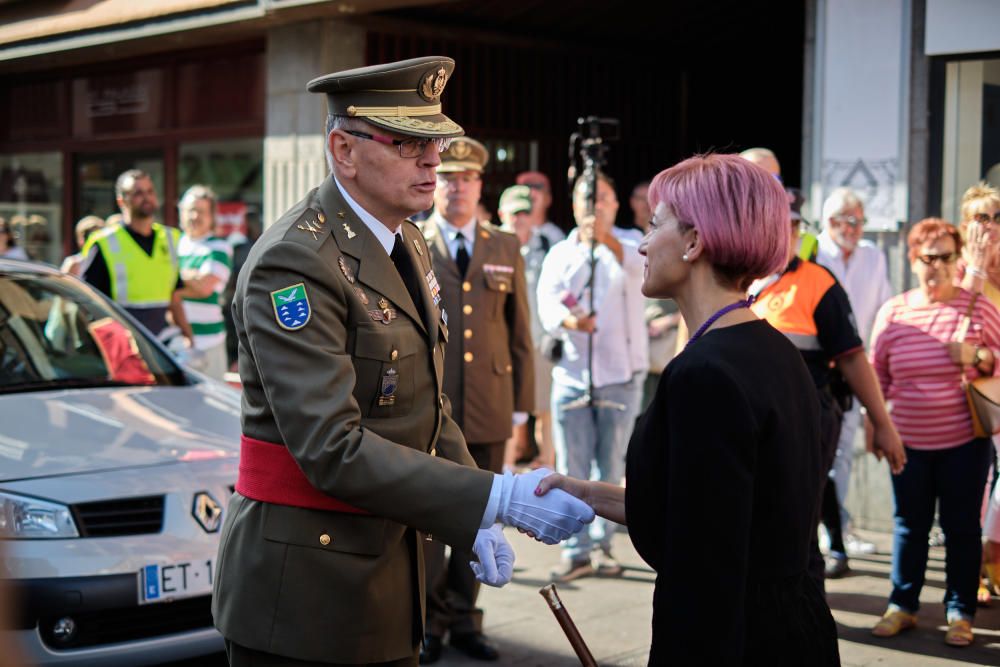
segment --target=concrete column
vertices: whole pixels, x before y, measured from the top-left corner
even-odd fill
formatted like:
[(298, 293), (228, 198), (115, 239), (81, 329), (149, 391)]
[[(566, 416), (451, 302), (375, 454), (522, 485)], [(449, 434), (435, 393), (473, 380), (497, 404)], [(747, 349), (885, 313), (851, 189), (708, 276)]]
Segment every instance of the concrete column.
[(364, 66), (365, 50), (365, 30), (358, 26), (330, 20), (314, 20), (274, 28), (268, 33), (267, 56), (267, 117), (264, 144), (264, 207), (262, 224), (266, 227), (271, 224), (311, 189), (319, 185), (328, 173), (324, 155), (326, 104), (324, 96), (306, 92), (307, 81), (326, 73)]
[[(909, 213), (910, 127), (910, 97), (914, 0), (811, 0), (807, 6), (806, 77), (809, 99), (805, 100), (803, 182), (809, 195), (810, 218), (819, 221), (823, 199), (836, 187), (849, 186), (865, 201), (869, 238), (874, 238), (888, 255), (891, 279), (897, 290), (902, 290), (901, 238), (898, 232)], [(882, 529), (891, 528), (893, 507), (889, 468), (864, 452), (863, 438), (857, 438), (853, 454), (853, 471), (847, 501), (855, 526)]]

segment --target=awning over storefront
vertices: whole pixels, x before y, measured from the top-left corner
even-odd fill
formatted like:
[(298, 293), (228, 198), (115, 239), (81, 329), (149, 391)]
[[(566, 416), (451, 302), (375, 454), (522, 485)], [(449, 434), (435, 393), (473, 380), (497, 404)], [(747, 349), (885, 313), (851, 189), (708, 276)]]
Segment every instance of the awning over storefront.
[(175, 15), (215, 10), (228, 5), (257, 5), (257, 1), (237, 0), (158, 0), (154, 2), (137, 2), (133, 0), (70, 0), (60, 4), (29, 2), (14, 2), (1, 7), (0, 16), (6, 14), (0, 22), (0, 44), (9, 44), (64, 35), (153, 20)]

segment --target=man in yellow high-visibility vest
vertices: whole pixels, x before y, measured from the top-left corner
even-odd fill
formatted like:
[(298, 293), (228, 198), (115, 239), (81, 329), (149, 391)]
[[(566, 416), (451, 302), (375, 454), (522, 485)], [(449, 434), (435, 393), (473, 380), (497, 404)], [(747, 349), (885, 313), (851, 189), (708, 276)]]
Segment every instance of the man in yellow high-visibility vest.
[(192, 332), (176, 290), (184, 286), (180, 278), (177, 253), (180, 231), (153, 221), (159, 205), (155, 187), (150, 176), (141, 170), (131, 169), (120, 175), (116, 182), (116, 199), (122, 215), (122, 222), (105, 228), (88, 239), (81, 252), (84, 258), (82, 278), (121, 305), (156, 336), (167, 328), (167, 312), (188, 342), (192, 341)]

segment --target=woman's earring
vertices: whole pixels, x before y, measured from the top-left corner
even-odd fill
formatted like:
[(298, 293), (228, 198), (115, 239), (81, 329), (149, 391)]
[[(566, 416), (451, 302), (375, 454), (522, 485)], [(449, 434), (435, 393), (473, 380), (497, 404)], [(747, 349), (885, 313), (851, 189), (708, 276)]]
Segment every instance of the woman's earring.
[(687, 262), (689, 261), (689, 257), (687, 253), (684, 253), (682, 256), (682, 261)]

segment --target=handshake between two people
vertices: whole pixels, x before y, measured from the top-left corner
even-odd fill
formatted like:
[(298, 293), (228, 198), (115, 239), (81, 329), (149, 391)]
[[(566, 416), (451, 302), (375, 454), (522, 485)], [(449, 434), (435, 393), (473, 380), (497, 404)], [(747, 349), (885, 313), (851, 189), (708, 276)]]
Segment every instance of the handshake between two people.
[(509, 472), (497, 476), (483, 522), (489, 526), (479, 530), (473, 546), (473, 552), (478, 560), (470, 563), (477, 579), (490, 586), (501, 587), (510, 581), (513, 574), (514, 552), (504, 537), (501, 524), (512, 526), (546, 544), (554, 545), (584, 529), (596, 517), (593, 508), (585, 502), (558, 488), (542, 492), (540, 485), (543, 479), (554, 474), (549, 470), (543, 468), (527, 473), (515, 475)]

